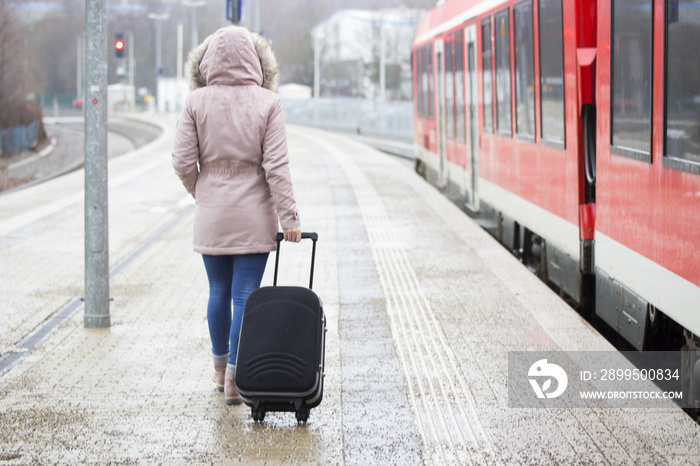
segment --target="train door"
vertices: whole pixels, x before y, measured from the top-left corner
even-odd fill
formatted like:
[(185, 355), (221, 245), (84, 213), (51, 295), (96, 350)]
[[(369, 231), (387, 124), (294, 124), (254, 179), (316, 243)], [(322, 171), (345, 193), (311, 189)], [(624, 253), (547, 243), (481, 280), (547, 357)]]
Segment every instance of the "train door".
[(469, 200), (470, 208), (473, 212), (478, 212), (480, 203), (478, 192), (478, 142), (477, 99), (476, 50), (476, 26), (472, 25), (465, 29), (465, 45), (467, 64), (467, 85), (466, 89), (468, 122), (466, 138), (470, 154), (471, 177), (470, 184), (472, 192)]
[(438, 182), (440, 186), (446, 186), (448, 181), (447, 170), (447, 166), (445, 142), (446, 138), (445, 111), (445, 84), (444, 43), (442, 39), (435, 41), (434, 54), (434, 61), (436, 65), (436, 91), (435, 95), (436, 103), (435, 107), (436, 111), (437, 125), (437, 147), (439, 163), (439, 167)]

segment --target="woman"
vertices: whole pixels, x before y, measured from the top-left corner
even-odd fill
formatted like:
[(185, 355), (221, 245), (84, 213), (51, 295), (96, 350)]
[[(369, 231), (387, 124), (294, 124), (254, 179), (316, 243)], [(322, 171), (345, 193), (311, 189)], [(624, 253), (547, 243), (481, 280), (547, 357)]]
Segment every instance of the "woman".
[(219, 390), (224, 392), (226, 405), (241, 403), (234, 381), (239, 335), (244, 303), (250, 293), (260, 285), (269, 252), (275, 249), (279, 218), (286, 241), (301, 241), (300, 221), (294, 197), (289, 169), (284, 117), (280, 100), (276, 93), (277, 64), (267, 40), (240, 27), (230, 26), (217, 31), (189, 54), (187, 64), (191, 90), (177, 125), (172, 160), (174, 168), (186, 189), (196, 200), (196, 211), (194, 223), (194, 251), (202, 254), (210, 289), (207, 313), (214, 364), (213, 379)]

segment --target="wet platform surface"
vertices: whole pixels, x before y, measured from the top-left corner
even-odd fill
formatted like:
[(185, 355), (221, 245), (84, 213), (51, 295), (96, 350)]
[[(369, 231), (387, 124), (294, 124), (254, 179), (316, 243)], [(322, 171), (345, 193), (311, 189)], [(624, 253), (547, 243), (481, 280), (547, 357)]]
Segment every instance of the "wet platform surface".
[[(227, 407), (211, 381), (211, 362), (206, 318), (207, 284), (201, 257), (191, 250), (193, 204), (171, 168), (170, 158), (175, 116), (156, 116), (165, 133), (156, 141), (110, 162), (110, 198), (111, 328), (98, 330), (84, 329), (80, 296), (83, 290), (83, 171), (78, 171), (42, 184), (0, 196), (0, 352), (6, 365), (0, 378), (0, 464), (122, 464), (656, 464), (699, 464), (700, 428), (679, 409), (510, 409), (507, 398), (507, 352), (512, 351), (614, 351), (602, 337), (449, 201), (425, 183), (403, 162), (346, 137), (300, 127), (288, 127), (292, 173), (304, 231), (319, 232), (314, 288), (323, 301), (328, 323), (324, 401), (311, 412), (308, 424), (298, 425), (292, 413), (268, 413), (263, 423), (254, 423), (246, 406)], [(280, 284), (306, 284), (310, 244), (282, 244)], [(262, 284), (272, 284), (272, 262)], [(42, 341), (24, 344), (33, 333)]]

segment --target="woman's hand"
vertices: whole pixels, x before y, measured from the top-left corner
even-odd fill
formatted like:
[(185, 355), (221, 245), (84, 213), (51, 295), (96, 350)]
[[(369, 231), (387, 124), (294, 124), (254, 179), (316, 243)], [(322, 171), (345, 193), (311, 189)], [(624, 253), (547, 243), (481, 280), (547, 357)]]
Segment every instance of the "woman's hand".
[(300, 242), (301, 240), (301, 229), (302, 228), (298, 227), (297, 228), (285, 229), (283, 231), (284, 239), (285, 241), (296, 242)]

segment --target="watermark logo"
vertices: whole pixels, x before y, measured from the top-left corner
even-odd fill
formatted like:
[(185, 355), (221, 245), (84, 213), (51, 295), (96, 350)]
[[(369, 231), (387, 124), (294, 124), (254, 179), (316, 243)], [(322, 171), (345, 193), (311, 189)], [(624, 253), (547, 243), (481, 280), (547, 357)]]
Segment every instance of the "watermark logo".
[[(559, 365), (547, 362), (547, 359), (542, 359), (535, 362), (530, 368), (528, 372), (529, 381), (538, 398), (556, 398), (563, 394), (568, 384), (568, 378), (566, 373)], [(552, 379), (556, 380), (557, 385), (555, 391), (549, 391), (552, 387)], [(546, 377), (541, 386), (536, 378), (543, 378)]]
[(667, 408), (676, 405), (684, 407), (695, 406), (697, 400), (683, 390), (682, 376), (688, 358), (685, 351), (631, 351), (627, 352), (611, 351), (512, 351), (508, 353), (508, 408)]

